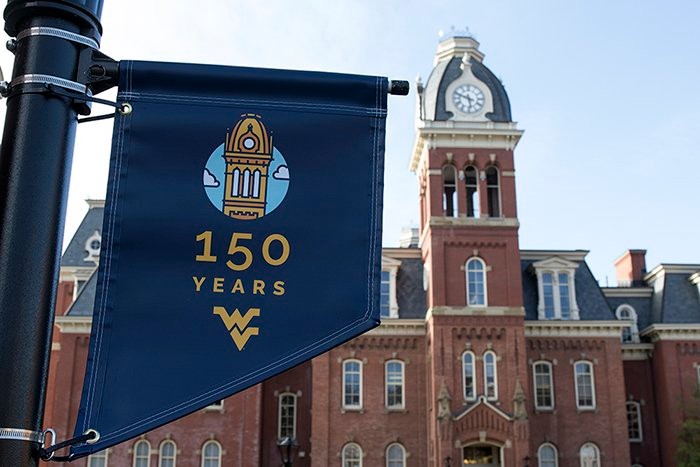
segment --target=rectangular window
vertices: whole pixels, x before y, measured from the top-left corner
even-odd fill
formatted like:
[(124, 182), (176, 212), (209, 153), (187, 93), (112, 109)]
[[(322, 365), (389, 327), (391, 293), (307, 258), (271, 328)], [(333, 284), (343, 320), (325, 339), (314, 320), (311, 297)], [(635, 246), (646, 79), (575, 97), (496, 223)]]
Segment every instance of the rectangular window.
[(381, 274), (380, 301), (380, 313), (381, 317), (390, 317), (390, 308), (391, 298), (390, 294), (391, 290), (391, 282), (390, 273), (387, 271), (382, 271)]
[(278, 438), (283, 438), (287, 437), (294, 438), (296, 437), (296, 408), (297, 398), (296, 394), (286, 393), (280, 395), (278, 400), (279, 402), (279, 413)]
[(361, 391), (362, 379), (362, 373), (361, 362), (357, 360), (348, 360), (343, 363), (343, 407), (347, 409), (360, 409), (362, 406), (362, 395)]
[(631, 402), (627, 402), (627, 414), (628, 426), (629, 440), (632, 442), (641, 442), (642, 440), (641, 409), (641, 405), (637, 402), (629, 401)]
[(574, 365), (575, 377), (575, 384), (577, 403), (577, 408), (586, 410), (595, 408), (595, 393), (593, 373), (593, 368), (591, 362), (578, 362)]
[(545, 319), (553, 319), (555, 316), (554, 298), (553, 279), (553, 275), (550, 273), (543, 273), (542, 276), (543, 293), (544, 309)]
[(387, 409), (404, 409), (404, 366), (403, 362), (397, 361), (390, 361), (385, 364), (386, 392), (386, 396), (385, 400)]
[(537, 409), (553, 409), (554, 406), (552, 367), (549, 362), (538, 362), (533, 365), (533, 372), (535, 395), (535, 405)]
[(88, 461), (88, 467), (108, 467), (108, 457), (107, 450), (104, 450), (93, 454), (89, 456)]
[(570, 319), (570, 306), (569, 283), (569, 277), (567, 273), (558, 273), (559, 290), (560, 308), (561, 319)]

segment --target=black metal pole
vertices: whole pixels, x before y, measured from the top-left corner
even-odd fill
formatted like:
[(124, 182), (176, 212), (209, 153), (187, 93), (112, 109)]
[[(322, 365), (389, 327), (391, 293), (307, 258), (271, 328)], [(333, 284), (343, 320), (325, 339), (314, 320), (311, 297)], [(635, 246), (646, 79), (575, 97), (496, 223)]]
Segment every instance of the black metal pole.
[[(22, 85), (18, 85), (8, 97), (5, 126), (0, 149), (0, 430), (5, 430), (5, 436), (0, 436), (0, 465), (21, 467), (39, 465), (38, 443), (10, 438), (7, 430), (39, 432), (43, 429), (43, 415), (47, 386), (56, 290), (59, 273), (61, 246), (77, 116), (70, 99), (53, 95), (22, 93)], [(44, 1), (10, 0), (4, 10), (5, 30), (13, 37), (29, 28), (44, 27), (56, 28), (90, 37), (100, 43), (102, 0), (48, 0)], [(17, 42), (12, 77), (41, 74), (77, 81), (79, 52), (86, 46), (58, 37), (42, 34), (25, 37)]]

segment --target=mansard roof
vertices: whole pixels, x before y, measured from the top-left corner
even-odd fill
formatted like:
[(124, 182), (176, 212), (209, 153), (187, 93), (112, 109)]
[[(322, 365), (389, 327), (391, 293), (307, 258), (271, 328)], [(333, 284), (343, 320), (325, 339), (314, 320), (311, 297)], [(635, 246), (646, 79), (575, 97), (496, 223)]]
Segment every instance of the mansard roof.
[(75, 300), (65, 314), (68, 316), (92, 316), (95, 303), (96, 288), (97, 280), (97, 267), (95, 269), (86, 282), (80, 290)]
[(521, 257), (521, 272), (523, 292), (523, 298), (526, 315), (525, 320), (537, 320), (539, 297), (537, 278), (534, 269), (535, 265), (550, 267), (557, 265), (564, 269), (575, 267), (574, 280), (575, 294), (581, 320), (612, 320), (616, 318), (598, 283), (591, 272), (584, 258), (587, 251), (582, 250), (564, 251), (547, 251), (523, 250)]
[(89, 209), (62, 256), (61, 267), (91, 267), (95, 265), (93, 261), (84, 261), (88, 254), (85, 247), (88, 239), (97, 231), (101, 236), (104, 208), (104, 201), (88, 200)]

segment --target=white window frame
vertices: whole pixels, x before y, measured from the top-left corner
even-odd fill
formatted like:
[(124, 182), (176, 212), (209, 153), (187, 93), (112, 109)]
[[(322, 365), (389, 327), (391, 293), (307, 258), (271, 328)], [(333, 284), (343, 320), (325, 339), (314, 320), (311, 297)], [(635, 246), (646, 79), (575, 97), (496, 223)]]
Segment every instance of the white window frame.
[(362, 467), (363, 463), (363, 451), (360, 445), (356, 443), (352, 442), (344, 445), (341, 452), (342, 463), (342, 467), (346, 467), (347, 455), (347, 450), (352, 447), (356, 447), (359, 453), (359, 459), (349, 459), (355, 461), (355, 460), (359, 461), (358, 467)]
[[(534, 405), (537, 410), (554, 410), (555, 404), (554, 377), (553, 379), (553, 366), (551, 362), (544, 360), (540, 360), (532, 363), (533, 389)], [(538, 391), (537, 375), (537, 371), (536, 369), (537, 365), (544, 365), (548, 368), (549, 382), (551, 405), (548, 406), (539, 404), (537, 395)]]
[[(580, 466), (583, 467), (600, 467), (600, 450), (597, 445), (591, 442), (587, 442), (581, 446), (579, 450)], [(588, 459), (584, 459), (581, 455), (582, 451), (588, 446), (592, 447), (594, 451), (596, 456), (593, 463), (588, 462), (587, 463)]]
[[(382, 272), (388, 272), (390, 280), (389, 285), (390, 285), (389, 296), (389, 316), (384, 318), (399, 318), (399, 308), (397, 300), (397, 278), (398, 270), (402, 261), (382, 256)], [(381, 275), (380, 277), (380, 283), (381, 281)], [(381, 313), (381, 307), (380, 309), (380, 315)]]
[(104, 460), (103, 467), (108, 467), (109, 455), (110, 449), (105, 449), (92, 454), (88, 457), (87, 464), (88, 467), (97, 467), (93, 465), (93, 461), (99, 461)]
[(137, 461), (141, 459), (139, 459), (138, 449), (140, 445), (145, 445), (147, 448), (146, 458), (147, 466), (150, 466), (150, 458), (152, 450), (151, 445), (149, 441), (145, 439), (141, 439), (134, 443), (132, 450), (133, 451), (132, 460), (132, 466), (137, 467)]
[[(402, 361), (397, 359), (393, 359), (385, 362), (385, 407), (389, 410), (401, 410), (405, 409), (405, 363)], [(391, 364), (396, 364), (397, 362), (400, 366), (401, 374), (401, 380), (400, 384), (401, 392), (401, 404), (389, 405), (389, 375), (388, 366)]]
[[(484, 395), (488, 401), (495, 401), (499, 399), (498, 384), (498, 359), (496, 353), (492, 350), (488, 350), (482, 354), (483, 369), (484, 389)], [(487, 355), (491, 355), (493, 358), (493, 368), (494, 390), (494, 395), (489, 397), (488, 390), (487, 364), (486, 359)]]
[[(545, 320), (557, 319), (580, 320), (579, 309), (577, 303), (575, 285), (575, 272), (579, 266), (577, 263), (557, 257), (553, 257), (545, 260), (533, 263), (538, 283), (538, 320)], [(553, 277), (553, 286), (554, 316), (551, 318), (546, 317), (545, 310), (543, 279), (543, 273), (551, 273)], [(567, 272), (568, 276), (569, 306), (569, 318), (562, 318), (561, 307), (561, 301), (559, 283), (559, 274)]]
[[(464, 267), (465, 271), (466, 297), (466, 303), (468, 307), (488, 307), (488, 294), (487, 271), (487, 266), (485, 261), (481, 258), (477, 256), (473, 256), (467, 260)], [(483, 294), (483, 304), (474, 304), (470, 303), (469, 289), (470, 285), (469, 274), (469, 264), (472, 262), (477, 262), (481, 264), (482, 270)]]
[[(363, 361), (356, 359), (347, 359), (342, 361), (342, 402), (342, 408), (346, 410), (361, 410), (363, 406)], [(345, 382), (346, 380), (347, 370), (346, 365), (350, 363), (357, 363), (359, 368), (359, 400), (358, 404), (350, 405), (346, 404), (346, 386)]]
[[(477, 382), (476, 357), (473, 351), (467, 350), (462, 355), (462, 376), (463, 396), (466, 401), (475, 401), (477, 398), (478, 389)], [(472, 396), (467, 396), (466, 375), (466, 367), (465, 356), (471, 356), (471, 369), (473, 382), (472, 383)]]
[(558, 467), (558, 451), (555, 445), (551, 443), (545, 442), (540, 445), (537, 452), (538, 463), (538, 467), (547, 467), (542, 464), (542, 458), (541, 453), (544, 448), (551, 448), (554, 453), (554, 467)]
[[(172, 463), (173, 467), (177, 466), (177, 445), (174, 441), (170, 439), (165, 439), (167, 440), (162, 441), (159, 447), (159, 459), (158, 463), (159, 467), (163, 467), (163, 460), (172, 460), (173, 464)], [(169, 444), (173, 446), (173, 454), (172, 459), (168, 459), (164, 458), (163, 450), (164, 446)]]
[[(618, 320), (628, 320), (633, 322), (629, 325), (630, 335), (630, 340), (625, 342), (624, 338), (624, 331), (622, 332), (621, 337), (621, 343), (639, 343), (638, 316), (635, 309), (631, 305), (627, 304), (623, 304), (618, 306), (615, 313)], [(621, 316), (626, 312), (630, 316), (625, 318), (626, 317)]]
[[(594, 370), (594, 366), (592, 362), (587, 360), (579, 360), (574, 362), (573, 367), (573, 371), (575, 390), (576, 404), (577, 410), (584, 411), (595, 410), (597, 406), (596, 397), (595, 377)], [(586, 364), (590, 369), (591, 392), (592, 394), (592, 406), (581, 406), (579, 396), (579, 387), (577, 375), (576, 368), (578, 364)]]
[(223, 413), (224, 411), (224, 399), (222, 399), (218, 401), (207, 406), (203, 409), (204, 411), (219, 412)]
[(206, 458), (205, 455), (206, 447), (211, 444), (217, 445), (218, 449), (218, 455), (216, 459), (219, 467), (221, 467), (222, 463), (222, 458), (223, 450), (221, 445), (218, 441), (214, 440), (208, 440), (202, 445), (201, 452), (201, 467), (204, 467), (205, 463), (205, 460), (212, 460)]
[(296, 438), (298, 398), (297, 394), (290, 392), (285, 392), (278, 395), (278, 440), (290, 435), (282, 433), (282, 424), (283, 402), (283, 398), (291, 396), (293, 401), (292, 407), (293, 407), (292, 427), (292, 431), (291, 438)]
[(406, 451), (403, 445), (399, 443), (393, 443), (388, 445), (385, 451), (386, 467), (394, 467), (395, 462), (390, 463), (389, 453), (392, 448), (397, 447), (401, 450), (401, 462), (400, 467), (406, 467)]
[(629, 442), (635, 442), (640, 443), (643, 441), (642, 420), (641, 404), (636, 401), (626, 401), (626, 411), (628, 423), (628, 435), (629, 431), (630, 418), (629, 420), (630, 407), (634, 407), (636, 414), (637, 425), (639, 437), (633, 438), (629, 435)]

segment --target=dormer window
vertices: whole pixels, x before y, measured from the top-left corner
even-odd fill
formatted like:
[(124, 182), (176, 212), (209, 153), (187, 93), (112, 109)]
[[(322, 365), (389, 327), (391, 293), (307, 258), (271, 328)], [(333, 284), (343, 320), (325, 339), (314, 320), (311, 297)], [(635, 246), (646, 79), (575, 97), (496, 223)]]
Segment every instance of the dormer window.
[(87, 254), (83, 261), (96, 263), (99, 261), (99, 257), (101, 249), (101, 236), (99, 232), (95, 231), (86, 241), (85, 246), (85, 250)]
[(538, 313), (538, 319), (543, 320), (559, 319), (566, 320), (572, 319), (579, 320), (579, 311), (576, 302), (574, 280), (575, 274), (578, 264), (561, 258), (552, 258), (532, 264), (537, 275), (539, 296)]
[(639, 334), (637, 322), (637, 314), (633, 307), (627, 304), (623, 304), (618, 307), (616, 311), (616, 315), (617, 319), (631, 321), (630, 326), (623, 329), (621, 337), (621, 341), (624, 343), (628, 343), (639, 342)]
[(382, 257), (382, 266), (380, 292), (380, 318), (398, 318), (398, 307), (396, 289), (396, 279), (399, 267), (401, 262), (392, 258)]

